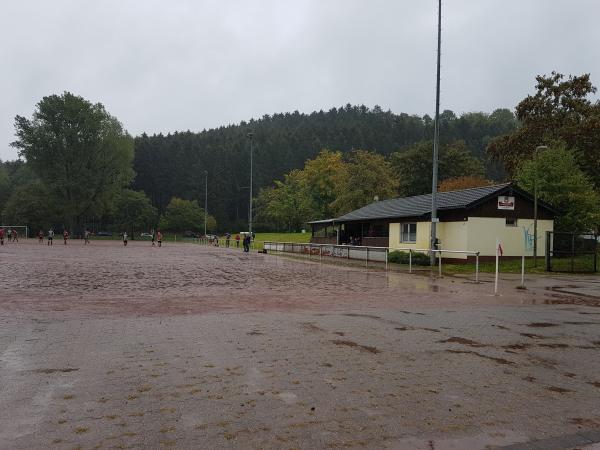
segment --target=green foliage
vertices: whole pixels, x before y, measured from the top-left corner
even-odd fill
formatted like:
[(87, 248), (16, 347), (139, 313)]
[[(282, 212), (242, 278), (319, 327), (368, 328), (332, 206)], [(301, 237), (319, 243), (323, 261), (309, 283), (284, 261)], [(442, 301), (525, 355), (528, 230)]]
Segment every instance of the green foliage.
[[(205, 214), (204, 210), (200, 208), (196, 200), (191, 201), (173, 197), (169, 203), (164, 214), (160, 217), (159, 226), (160, 229), (176, 232), (193, 231), (198, 232), (204, 229), (204, 220)], [(214, 230), (216, 226), (215, 218), (209, 215), (207, 219), (207, 226), (208, 230)]]
[(591, 179), (598, 191), (600, 188), (600, 102), (590, 100), (596, 89), (591, 83), (589, 74), (578, 76), (570, 76), (566, 79), (562, 74), (552, 72), (551, 76), (537, 76), (536, 93), (527, 97), (518, 104), (516, 110), (521, 126), (512, 132), (492, 140), (487, 151), (493, 158), (502, 163), (512, 176), (516, 173), (523, 161), (531, 159), (537, 146), (544, 144), (548, 145), (561, 140), (573, 154), (580, 169)]
[[(198, 199), (202, 206), (204, 198), (204, 170), (208, 170), (208, 197), (209, 211), (216, 216), (223, 229), (235, 229), (248, 222), (249, 155), (248, 131), (254, 131), (254, 188), (257, 193), (263, 188), (273, 185), (274, 180), (284, 181), (284, 174), (296, 169), (302, 169), (308, 159), (314, 161), (323, 148), (338, 150), (344, 157), (354, 149), (371, 149), (384, 156), (406, 149), (433, 136), (433, 122), (430, 117), (394, 113), (376, 108), (346, 105), (345, 107), (305, 114), (297, 112), (264, 116), (260, 119), (198, 133), (187, 132), (152, 136), (143, 135), (135, 139), (136, 149), (134, 167), (137, 174), (134, 189), (144, 191), (161, 214), (172, 197)], [(442, 146), (463, 139), (470, 154), (485, 163), (487, 179), (502, 180), (503, 174), (496, 163), (490, 163), (486, 158), (485, 149), (491, 138), (515, 130), (516, 121), (512, 111), (502, 109), (489, 114), (470, 113), (459, 116), (447, 110), (440, 119)], [(328, 205), (333, 203), (331, 176), (319, 168), (316, 173), (326, 181), (309, 184), (316, 190), (309, 192), (315, 213), (309, 217), (329, 217), (335, 214)], [(266, 227), (273, 221), (266, 221)]]
[[(409, 264), (411, 257), (409, 252), (401, 251), (391, 251), (388, 256), (388, 262), (392, 263), (401, 264)], [(428, 255), (423, 253), (417, 252), (412, 252), (412, 264), (416, 265), (425, 266), (430, 266), (430, 259)]]
[[(288, 232), (297, 231), (302, 228), (307, 219), (311, 215), (310, 202), (306, 180), (303, 172), (298, 170), (294, 170), (284, 176), (284, 181), (275, 181), (275, 186), (261, 190), (257, 204), (257, 219), (264, 224), (270, 222), (275, 225), (275, 229), (286, 229)], [(268, 226), (265, 228), (272, 228)]]
[(338, 151), (334, 152), (324, 148), (314, 159), (306, 161), (303, 171), (303, 175), (310, 204), (310, 212), (307, 218), (311, 220), (326, 217), (332, 217), (335, 213), (333, 205), (339, 193), (339, 186), (348, 181), (349, 174), (348, 167), (344, 162), (342, 153)]
[(535, 159), (524, 162), (517, 172), (517, 178), (519, 185), (529, 192), (534, 192), (536, 178), (539, 198), (549, 203), (559, 210), (560, 214), (555, 223), (555, 229), (559, 231), (589, 231), (597, 228), (600, 223), (600, 196), (593, 189), (593, 185), (587, 177), (579, 168), (575, 160), (573, 153), (560, 146), (556, 146), (545, 151), (540, 152), (536, 163)]
[(11, 184), (8, 172), (6, 168), (0, 163), (0, 213), (1, 213), (11, 193)]
[(347, 176), (341, 179), (336, 188), (336, 198), (331, 206), (338, 216), (371, 203), (376, 197), (380, 200), (396, 197), (398, 183), (391, 169), (389, 162), (381, 154), (361, 150), (350, 153), (347, 165)]
[(12, 145), (19, 149), (19, 155), (25, 158), (29, 166), (47, 187), (47, 196), (53, 200), (61, 217), (70, 225), (80, 223), (84, 215), (99, 214), (107, 212), (122, 188), (132, 181), (133, 142), (116, 119), (108, 114), (101, 104), (93, 104), (78, 96), (65, 92), (62, 96), (54, 95), (45, 97), (38, 103), (31, 120), (17, 115), (15, 122), (17, 140)]
[(131, 230), (132, 234), (136, 230), (149, 230), (153, 228), (156, 223), (157, 217), (157, 211), (151, 204), (147, 196), (142, 192), (126, 189), (121, 192), (115, 206), (114, 223), (120, 230)]
[(60, 217), (57, 212), (59, 210), (58, 206), (50, 195), (46, 186), (41, 181), (24, 185), (15, 189), (7, 201), (2, 216), (3, 220), (7, 223), (15, 225), (24, 225), (29, 227), (32, 234), (40, 230), (46, 231), (49, 227), (60, 223)]
[[(399, 181), (399, 196), (408, 196), (424, 194), (431, 192), (432, 180), (432, 160), (433, 144), (430, 140), (418, 144), (404, 151), (394, 153), (390, 156), (391, 166), (395, 176)], [(441, 146), (439, 154), (439, 180), (443, 181), (448, 179), (466, 176), (483, 176), (485, 169), (482, 162), (471, 154), (464, 141), (456, 141)]]

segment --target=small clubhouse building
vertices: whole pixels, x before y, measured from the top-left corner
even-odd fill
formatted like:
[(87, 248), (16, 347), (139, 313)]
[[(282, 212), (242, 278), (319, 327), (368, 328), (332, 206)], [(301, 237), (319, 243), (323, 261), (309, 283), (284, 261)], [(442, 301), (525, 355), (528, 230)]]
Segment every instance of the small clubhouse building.
[[(512, 257), (531, 256), (534, 237), (534, 197), (511, 183), (497, 185), (437, 193), (438, 215), (437, 235), (441, 249), (479, 252), (482, 257), (494, 257), (496, 237), (501, 240), (504, 256)], [(311, 243), (348, 244), (418, 250), (428, 249), (430, 245), (432, 194), (422, 195), (374, 202), (366, 206), (337, 218), (310, 222), (312, 229)], [(537, 223), (538, 255), (542, 257), (545, 253), (546, 231), (552, 231), (556, 210), (538, 199), (538, 219)], [(467, 259), (467, 254), (456, 254), (453, 258)]]

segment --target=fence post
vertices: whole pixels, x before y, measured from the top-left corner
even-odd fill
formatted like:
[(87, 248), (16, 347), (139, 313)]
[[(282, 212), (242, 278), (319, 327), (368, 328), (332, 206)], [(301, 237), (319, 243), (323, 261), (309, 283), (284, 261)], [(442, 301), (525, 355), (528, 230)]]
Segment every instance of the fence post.
[(494, 295), (497, 296), (498, 294), (498, 284), (499, 264), (499, 248), (500, 242), (498, 238), (496, 238), (495, 259), (495, 274), (494, 291)]
[(385, 250), (385, 268), (387, 272), (388, 269), (388, 254), (389, 250), (387, 247)]
[(575, 235), (573, 232), (572, 237), (571, 256), (571, 271), (573, 274), (574, 270), (574, 265), (575, 247)]
[(595, 272), (599, 271), (597, 270), (598, 244), (598, 235), (594, 235), (594, 239), (595, 243), (594, 248), (594, 272)]
[(475, 281), (477, 285), (479, 282), (479, 252), (477, 252), (476, 255), (476, 268)]
[(521, 289), (525, 289), (525, 283), (524, 279), (525, 273), (525, 256), (523, 252), (522, 259), (521, 278)]
[(409, 273), (412, 273), (412, 249), (409, 249)]
[(366, 247), (366, 256), (365, 260), (366, 262), (365, 267), (368, 268), (368, 261), (369, 251), (369, 247)]
[(319, 250), (320, 262), (322, 262), (322, 252), (323, 246), (321, 246), (323, 245), (319, 246)]
[(308, 247), (309, 253), (308, 251), (309, 256), (309, 260), (313, 259), (311, 258), (312, 254), (312, 244), (309, 243)]

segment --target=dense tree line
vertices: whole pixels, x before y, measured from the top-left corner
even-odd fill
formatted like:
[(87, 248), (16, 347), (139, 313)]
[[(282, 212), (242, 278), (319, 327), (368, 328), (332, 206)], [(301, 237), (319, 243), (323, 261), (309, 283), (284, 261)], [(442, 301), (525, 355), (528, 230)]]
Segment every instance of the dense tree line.
[[(265, 116), (260, 119), (198, 133), (182, 132), (166, 135), (140, 136), (135, 139), (134, 169), (136, 173), (134, 188), (146, 193), (160, 213), (164, 212), (172, 197), (198, 201), (200, 206), (204, 206), (205, 170), (208, 175), (208, 211), (215, 216), (222, 230), (239, 230), (247, 228), (249, 201), (249, 167), (250, 153), (248, 133), (253, 131), (254, 155), (253, 186), (255, 194), (277, 181), (282, 182), (291, 171), (303, 168), (306, 161), (315, 158), (321, 150), (327, 148), (348, 155), (358, 149), (374, 152), (388, 158), (391, 154), (414, 149), (414, 144), (423, 143), (419, 150), (423, 159), (430, 159), (430, 141), (433, 135), (433, 120), (429, 117), (394, 113), (375, 108), (348, 105), (341, 108), (304, 114), (298, 112)], [(517, 121), (510, 110), (500, 109), (490, 113), (469, 113), (458, 116), (451, 111), (444, 111), (440, 118), (442, 146), (459, 145), (478, 161), (477, 170), (491, 179), (500, 180), (505, 176), (500, 164), (491, 160), (484, 151), (491, 139), (517, 129)], [(422, 174), (429, 179), (431, 174)]]
[[(377, 107), (349, 106), (309, 114), (293, 113), (266, 115), (260, 119), (196, 133), (186, 132), (133, 137), (100, 105), (70, 94), (44, 96), (31, 118), (17, 117), (15, 121), (17, 139), (14, 144), (23, 160), (0, 163), (0, 207), (2, 223), (25, 224), (35, 228), (59, 223), (66, 227), (80, 227), (98, 221), (120, 228), (148, 228), (160, 225), (183, 231), (199, 231), (204, 229), (205, 181), (208, 186), (209, 231), (238, 231), (246, 228), (248, 221), (250, 173), (249, 133), (253, 134), (253, 186), (258, 228), (295, 229), (308, 220), (333, 217), (377, 199), (430, 192), (433, 125), (432, 117), (393, 113)], [(506, 109), (457, 115), (447, 109), (440, 116), (440, 188), (464, 187), (514, 179), (529, 189), (536, 146), (543, 144), (553, 150), (554, 165), (542, 157), (545, 175), (554, 174), (541, 186), (540, 197), (570, 209), (558, 223), (573, 228), (590, 229), (598, 219), (594, 206), (600, 187), (600, 104), (590, 99), (596, 91), (588, 75), (566, 78), (557, 73), (537, 77), (536, 93), (517, 104), (516, 115)], [(548, 190), (554, 176), (569, 181), (561, 190), (571, 189), (578, 194), (567, 200)], [(590, 214), (582, 215), (573, 210), (574, 206)]]

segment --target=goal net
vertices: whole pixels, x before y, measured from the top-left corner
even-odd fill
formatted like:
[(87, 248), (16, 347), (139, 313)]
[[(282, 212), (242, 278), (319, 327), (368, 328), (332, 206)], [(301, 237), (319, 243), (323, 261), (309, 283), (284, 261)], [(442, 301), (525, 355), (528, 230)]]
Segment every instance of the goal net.
[(11, 233), (13, 229), (16, 231), (18, 238), (29, 238), (29, 226), (11, 225), (0, 225), (0, 228), (4, 229), (5, 233), (5, 240), (11, 241), (12, 239)]

